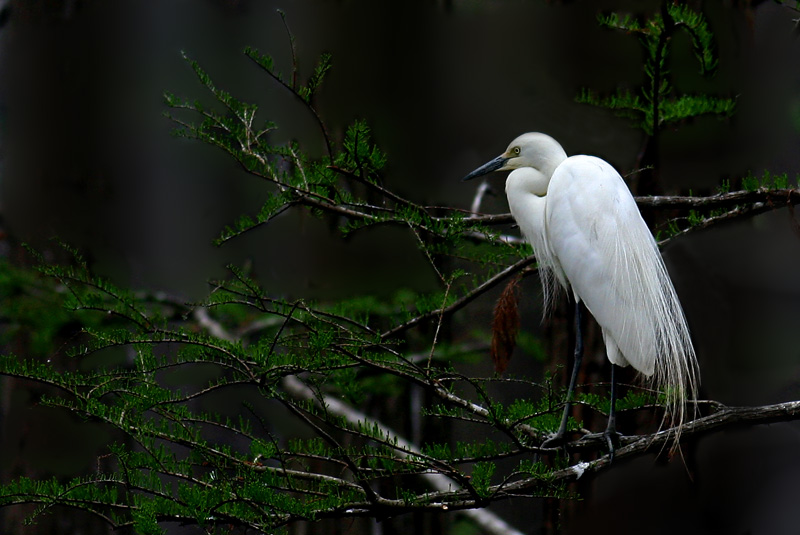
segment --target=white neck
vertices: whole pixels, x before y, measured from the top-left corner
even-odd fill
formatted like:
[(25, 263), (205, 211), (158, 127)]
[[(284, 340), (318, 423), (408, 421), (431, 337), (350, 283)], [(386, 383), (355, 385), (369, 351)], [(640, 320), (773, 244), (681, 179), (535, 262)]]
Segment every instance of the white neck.
[(544, 246), (545, 234), (544, 236), (546, 195), (550, 177), (531, 167), (522, 167), (511, 172), (506, 179), (506, 191), (512, 215), (520, 227), (523, 235), (538, 253)]
[(506, 182), (506, 191), (509, 201), (513, 198), (525, 197), (525, 194), (533, 194), (541, 198), (546, 195), (552, 171), (542, 172), (531, 167), (521, 167), (511, 172), (508, 176)]
[(546, 195), (551, 176), (530, 167), (522, 167), (511, 172), (508, 176), (506, 182), (506, 191), (511, 212), (518, 225), (524, 237), (533, 248), (539, 263), (539, 271), (542, 282), (546, 305), (549, 305), (555, 289), (555, 279), (564, 287), (567, 287), (566, 279), (560, 266), (548, 243), (546, 229)]

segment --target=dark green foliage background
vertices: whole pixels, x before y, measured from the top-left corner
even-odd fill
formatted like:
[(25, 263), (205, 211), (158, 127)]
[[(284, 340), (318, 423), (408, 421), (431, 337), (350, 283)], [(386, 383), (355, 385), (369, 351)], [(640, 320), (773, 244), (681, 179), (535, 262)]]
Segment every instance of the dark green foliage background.
[[(14, 19), (3, 31), (3, 178), (0, 189), (11, 263), (3, 267), (4, 368), (13, 375), (45, 374), (35, 366), (54, 367), (61, 382), (86, 381), (83, 390), (118, 387), (149, 399), (166, 419), (153, 428), (191, 442), (214, 442), (235, 426), (243, 429), (223, 456), (240, 457), (226, 467), (210, 451), (179, 452), (205, 482), (215, 479), (214, 468), (230, 468), (228, 479), (209, 495), (189, 486), (177, 491), (183, 510), (169, 498), (137, 501), (139, 531), (156, 530), (151, 507), (203, 524), (213, 500), (232, 488), (255, 500), (280, 502), (280, 510), (308, 515), (307, 505), (268, 492), (264, 474), (244, 469), (240, 461), (275, 455), (275, 447), (264, 436), (298, 436), (280, 447), (331, 457), (330, 448), (292, 421), (291, 407), (264, 400), (254, 389), (184, 407), (169, 402), (178, 393), (231, 380), (212, 365), (160, 370), (166, 359), (211, 359), (224, 367), (267, 356), (276, 373), (259, 384), (266, 389), (299, 362), (319, 373), (318, 387), (351, 402), (377, 406), (371, 416), (396, 419), (400, 434), (449, 432), (450, 448), (430, 440), (426, 454), (450, 461), (474, 455), (502, 455), (508, 442), (471, 435), (468, 427), (432, 425), (416, 429), (401, 416), (415, 410), (406, 384), (379, 375), (363, 378), (326, 350), (347, 331), (333, 325), (293, 336), (277, 322), (265, 327), (270, 337), (286, 333), (285, 352), (275, 353), (273, 338), (251, 341), (249, 347), (207, 335), (184, 302), (214, 303), (214, 318), (234, 330), (274, 310), (312, 320), (316, 310), (369, 322), (380, 332), (455, 300), (481, 279), (467, 267), (439, 258), (444, 253), (481, 258), (484, 278), (525, 253), (505, 248), (492, 250), (457, 240), (467, 228), (456, 210), (419, 210), (422, 205), (468, 208), (475, 190), (458, 179), (523, 131), (542, 130), (561, 140), (568, 152), (600, 154), (638, 186), (637, 170), (651, 155), (644, 132), (657, 133), (657, 189), (664, 193), (704, 194), (795, 185), (800, 137), (798, 45), (791, 28), (797, 12), (776, 2), (732, 8), (703, 4), (718, 61), (693, 51), (693, 34), (676, 32), (665, 67), (675, 84), (663, 98), (691, 95), (669, 109), (699, 117), (674, 122), (667, 112), (662, 130), (654, 132), (641, 103), (624, 100), (648, 86), (649, 44), (638, 33), (646, 13), (657, 13), (661, 4), (616, 2), (601, 6), (523, 2), (328, 3), (309, 0), (282, 6), (273, 2), (79, 2), (59, 4), (14, 2)], [(798, 292), (796, 219), (786, 209), (687, 235), (665, 250), (700, 352), (704, 397), (732, 404), (757, 404), (798, 398), (794, 315)], [(638, 532), (668, 507), (677, 513), (659, 529), (756, 531), (796, 524), (794, 508), (780, 505), (796, 498), (793, 427), (782, 425), (734, 436), (711, 436), (686, 446), (687, 462), (659, 466), (647, 455), (573, 488), (585, 501), (567, 503), (562, 526), (565, 531)], [(77, 418), (91, 400), (60, 401), (52, 389), (3, 378), (2, 483), (26, 476), (42, 480), (126, 469), (130, 482), (159, 489), (165, 484), (135, 470), (158, 459), (169, 465), (170, 452), (142, 437), (132, 452), (113, 422), (122, 418), (117, 404), (100, 410), (107, 423)], [(375, 221), (320, 213), (321, 207), (282, 209), (292, 193), (268, 197), (263, 168), (244, 151), (231, 154), (169, 134), (174, 125), (163, 118), (165, 89), (168, 103), (209, 106), (216, 96), (258, 105), (261, 149), (284, 157), (274, 168), (291, 184), (338, 203), (377, 203), (383, 187), (414, 203), (392, 202), (401, 225), (382, 212)], [(486, 352), (454, 360), (447, 346), (484, 341), (494, 292), (444, 324), (438, 364), (478, 378), (492, 376)], [(543, 364), (533, 353), (562, 363), (559, 341), (539, 324), (539, 293), (533, 276), (524, 284), (523, 325), (527, 339), (512, 362), (512, 376), (541, 376)], [(516, 385), (489, 381), (472, 385), (472, 394), (484, 388), (495, 401), (493, 421), (520, 419), (543, 407), (519, 398)], [(557, 529), (538, 501), (515, 499), (492, 509), (520, 529), (536, 534)], [(379, 524), (385, 532), (469, 532), (475, 528), (442, 514), (415, 514)], [(472, 471), (474, 490), (481, 499), (503, 469), (547, 479), (529, 456), (507, 465), (481, 462)], [(725, 211), (649, 214), (662, 237)], [(169, 426), (191, 411), (219, 422), (220, 434)], [(102, 371), (122, 364), (155, 371), (140, 379), (107, 383)], [(61, 518), (72, 531), (85, 519), (59, 507), (26, 531), (33, 534)], [(426, 358), (436, 322), (405, 340)], [(464, 413), (426, 399), (425, 422)], [(364, 461), (370, 470), (402, 471), (411, 469), (379, 455)], [(487, 213), (507, 212), (499, 178), (494, 181), (497, 194), (481, 207)], [(595, 348), (586, 381), (604, 381), (602, 352)], [(18, 526), (29, 508), (0, 509), (3, 525)], [(73, 251), (48, 240), (54, 235), (82, 252), (96, 279), (81, 267)], [(211, 129), (187, 136), (232, 148)], [(20, 267), (43, 261), (77, 268), (45, 268), (45, 275)], [(230, 121), (253, 110), (234, 104), (220, 119)], [(342, 523), (331, 521), (291, 529), (342, 530)], [(737, 104), (733, 120), (700, 115), (709, 109), (730, 116), (729, 98)], [(574, 98), (614, 108), (631, 107), (623, 118)], [(243, 295), (257, 306), (246, 308), (220, 304)], [(565, 318), (557, 311), (549, 327), (566, 335)], [(18, 246), (22, 240), (44, 255), (39, 261)], [(607, 14), (635, 9), (635, 19), (615, 19)], [(108, 340), (135, 344), (97, 352)], [(603, 398), (587, 392), (586, 404), (603, 408)], [(752, 458), (767, 458), (755, 474), (747, 468)], [(298, 99), (260, 67), (297, 89)], [(166, 524), (174, 532), (198, 532), (201, 528)], [(295, 41), (290, 42), (278, 7), (284, 10)], [(350, 529), (364, 533), (371, 525), (357, 520)], [(292, 47), (296, 50), (298, 79), (292, 75)], [(430, 240), (427, 255), (418, 249), (423, 235)], [(100, 485), (108, 501), (121, 496)], [(307, 166), (305, 177), (292, 162), (299, 159)], [(358, 333), (365, 348), (374, 333)], [(333, 142), (326, 144), (318, 118)], [(716, 76), (702, 76), (715, 63)], [(345, 453), (357, 457), (359, 443)], [(95, 533), (108, 528), (93, 521)]]

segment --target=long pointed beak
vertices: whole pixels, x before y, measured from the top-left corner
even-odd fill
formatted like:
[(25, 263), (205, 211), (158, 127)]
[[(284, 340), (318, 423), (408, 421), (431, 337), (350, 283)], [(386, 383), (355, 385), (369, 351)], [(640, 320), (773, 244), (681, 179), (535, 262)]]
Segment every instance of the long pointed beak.
[(497, 170), (503, 167), (510, 158), (501, 155), (483, 165), (471, 172), (462, 179), (463, 182), (477, 177), (482, 176)]

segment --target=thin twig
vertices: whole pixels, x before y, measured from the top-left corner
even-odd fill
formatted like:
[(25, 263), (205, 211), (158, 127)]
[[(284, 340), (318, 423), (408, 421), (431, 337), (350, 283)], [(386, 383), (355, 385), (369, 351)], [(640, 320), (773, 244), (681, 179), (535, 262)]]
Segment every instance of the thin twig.
[(294, 36), (292, 33), (286, 20), (286, 15), (284, 11), (280, 9), (276, 10), (280, 16), (288, 37), (291, 51), (292, 67), (292, 74), (291, 89), (295, 92), (297, 89), (297, 84), (298, 66), (296, 44)]
[(418, 324), (429, 319), (446, 314), (450, 314), (464, 307), (486, 291), (503, 281), (510, 276), (522, 270), (535, 262), (535, 257), (530, 256), (520, 260), (484, 282), (462, 297), (453, 303), (445, 307), (422, 314), (409, 320), (386, 331), (381, 334), (381, 339), (385, 340), (390, 339)]
[(431, 364), (444, 318), (444, 312), (452, 283), (446, 283), (444, 295), (442, 301), (442, 308), (440, 309), (442, 312), (439, 316), (436, 327), (427, 363), (427, 370), (430, 370)]

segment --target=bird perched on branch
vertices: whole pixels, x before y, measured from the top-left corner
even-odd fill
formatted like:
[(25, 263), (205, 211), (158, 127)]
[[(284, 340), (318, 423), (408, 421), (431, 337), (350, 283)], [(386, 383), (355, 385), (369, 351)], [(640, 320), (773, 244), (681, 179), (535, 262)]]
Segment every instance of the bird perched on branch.
[(573, 394), (583, 351), (581, 317), (583, 304), (600, 324), (608, 358), (612, 365), (611, 405), (605, 436), (612, 460), (616, 442), (616, 367), (631, 365), (665, 395), (668, 413), (677, 427), (675, 445), (687, 414), (686, 399), (696, 399), (698, 372), (696, 357), (683, 311), (654, 238), (642, 218), (631, 194), (619, 173), (608, 163), (596, 157), (583, 155), (568, 157), (561, 145), (550, 136), (540, 133), (527, 133), (515, 138), (502, 154), (468, 174), (464, 181), (496, 171), (512, 170), (506, 180), (506, 191), (511, 212), (537, 257), (546, 305), (550, 303), (558, 284), (574, 296), (576, 316), (575, 358), (560, 429), (542, 445), (547, 447), (563, 443)]

